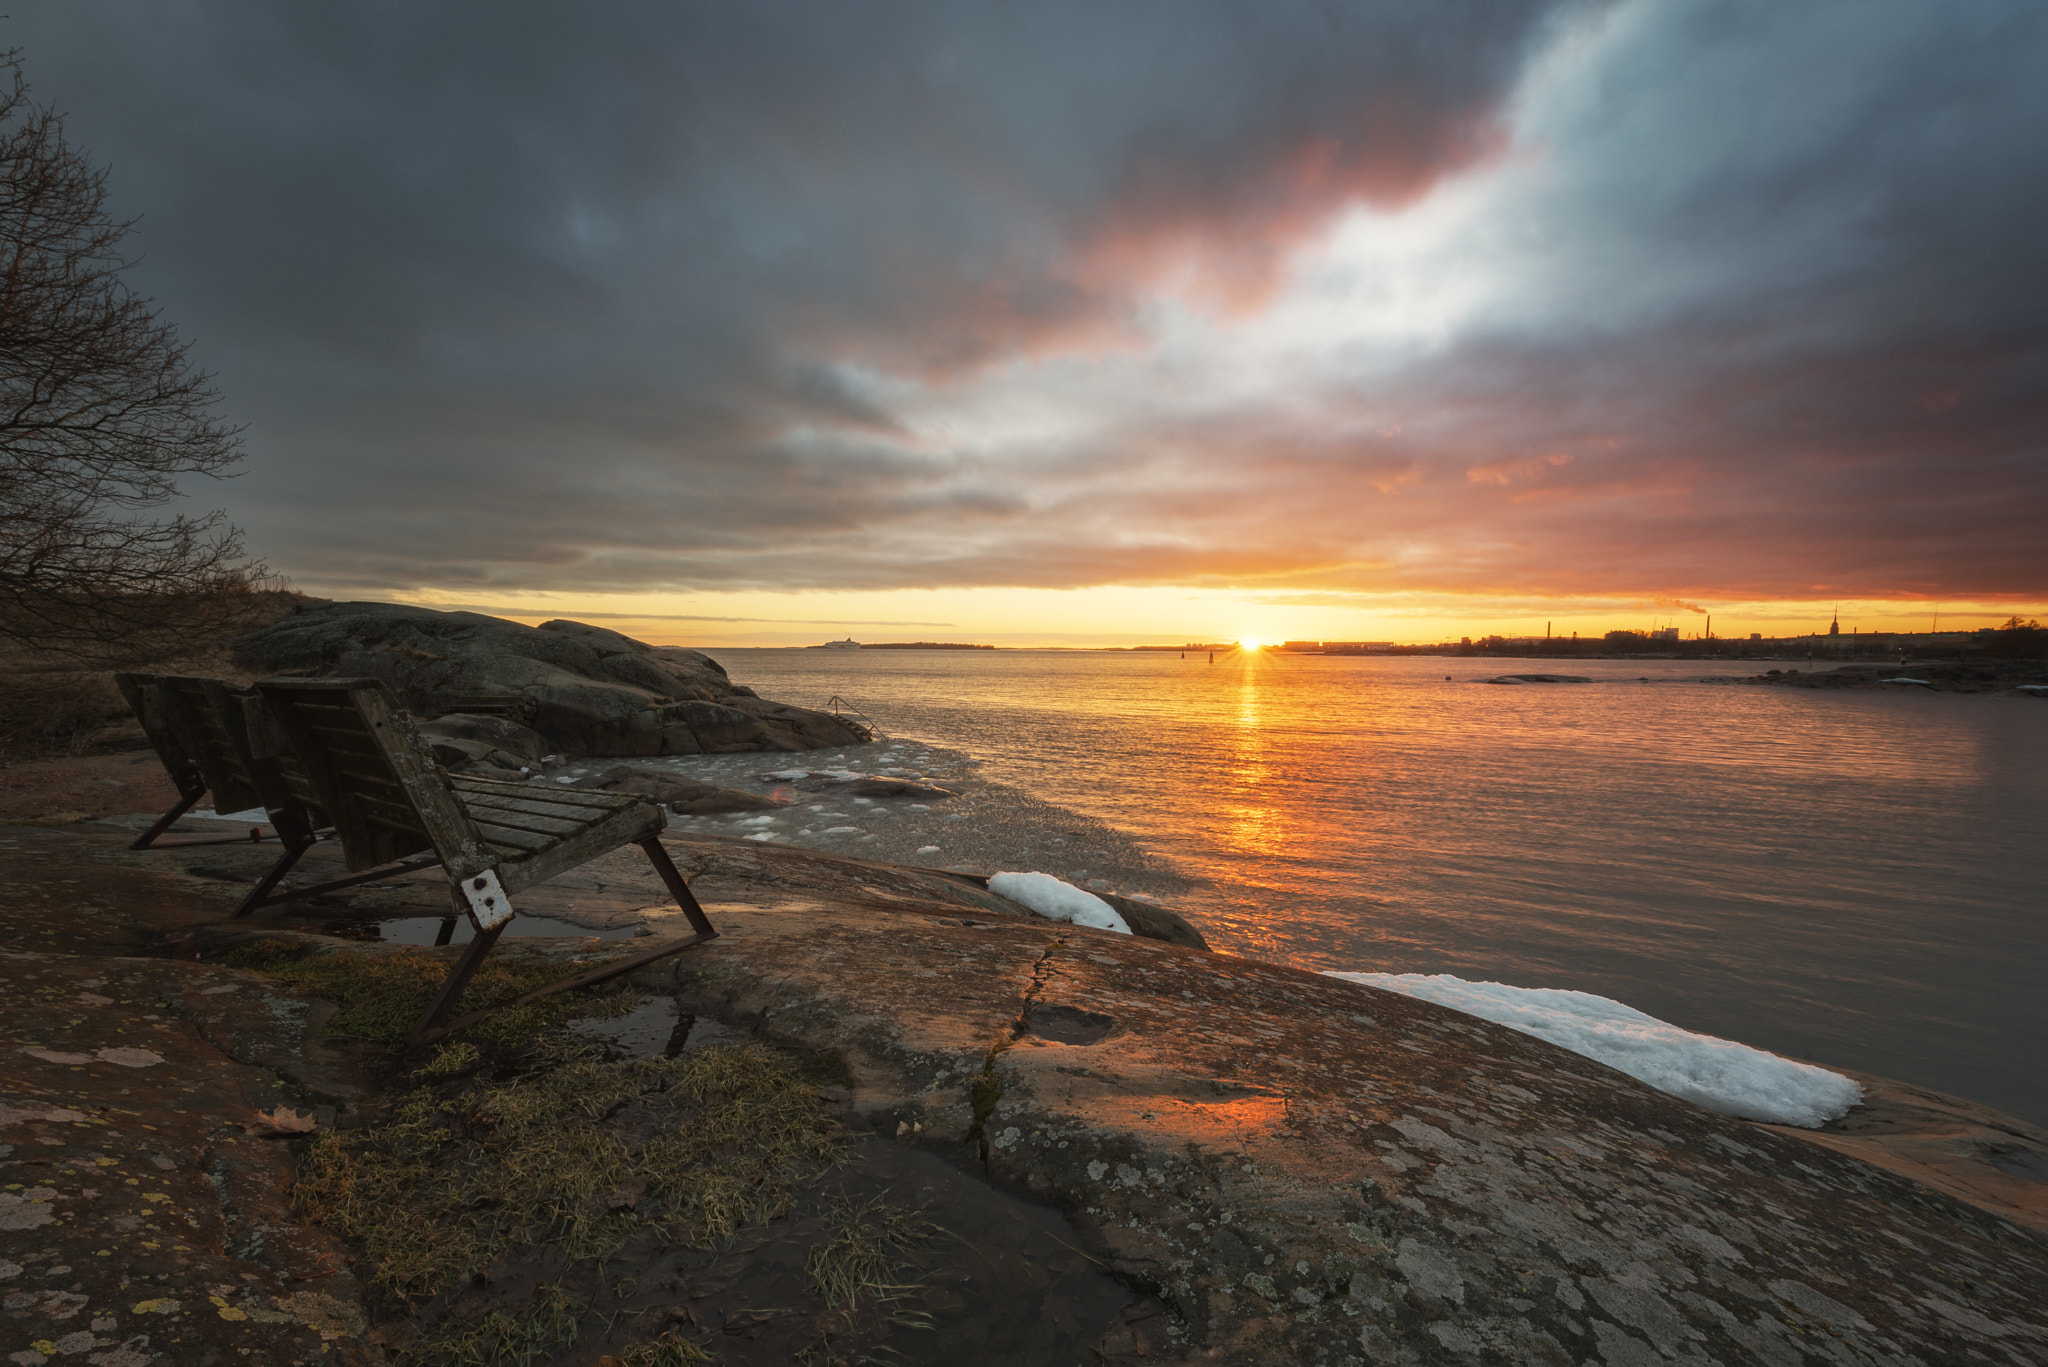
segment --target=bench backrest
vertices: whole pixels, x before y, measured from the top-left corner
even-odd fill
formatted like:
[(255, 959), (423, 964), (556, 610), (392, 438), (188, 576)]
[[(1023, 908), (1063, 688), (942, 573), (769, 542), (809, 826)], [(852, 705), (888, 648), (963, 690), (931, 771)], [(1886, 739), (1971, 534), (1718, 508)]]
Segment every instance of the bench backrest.
[[(264, 679), (254, 686), (263, 703), (262, 715), (273, 720), (299, 764), (302, 799), (325, 810), (341, 837), (348, 868), (361, 871), (432, 849), (454, 878), (489, 869), (493, 861), (475, 825), (450, 790), (445, 773), (389, 689), (378, 679)], [(259, 754), (275, 741), (251, 735)], [(249, 710), (253, 729), (265, 724), (254, 709)]]
[(211, 792), (215, 812), (236, 812), (271, 804), (266, 802), (262, 784), (251, 770), (246, 742), (239, 729), (240, 711), (230, 692), (249, 692), (219, 680), (199, 677), (124, 673), (114, 675), (116, 684), (168, 770), (187, 765), (196, 767)]

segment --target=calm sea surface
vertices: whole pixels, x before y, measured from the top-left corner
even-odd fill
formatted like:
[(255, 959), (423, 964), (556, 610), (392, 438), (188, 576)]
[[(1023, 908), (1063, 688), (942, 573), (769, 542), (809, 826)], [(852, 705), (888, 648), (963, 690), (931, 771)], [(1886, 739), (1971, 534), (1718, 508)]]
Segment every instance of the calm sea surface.
[[(1655, 661), (1487, 662), (1429, 657), (1218, 656), (1107, 652), (714, 651), (736, 679), (777, 700), (815, 705), (842, 694), (894, 735), (961, 749), (985, 761), (982, 773), (1114, 824), (1212, 887), (1183, 899), (1216, 948), (1314, 968), (1437, 973), (1607, 995), (1686, 1028), (1955, 1092), (2048, 1125), (2048, 701), (2020, 697), (1812, 691), (1695, 683), (1704, 673), (1753, 674), (1761, 665)], [(1498, 671), (1551, 668), (1592, 676), (1590, 685), (1489, 686), (1477, 681)]]

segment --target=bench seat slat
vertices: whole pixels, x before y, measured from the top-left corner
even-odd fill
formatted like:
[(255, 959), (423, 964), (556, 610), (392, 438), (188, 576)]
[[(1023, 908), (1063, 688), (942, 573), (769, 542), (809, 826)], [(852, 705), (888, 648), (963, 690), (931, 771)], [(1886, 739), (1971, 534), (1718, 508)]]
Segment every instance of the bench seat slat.
[(628, 807), (600, 807), (531, 799), (508, 800), (465, 792), (460, 795), (466, 807), (474, 813), (517, 814), (580, 822), (600, 820)]
[(642, 796), (578, 789), (546, 783), (513, 783), (453, 775), (450, 780), (451, 786), (467, 800), (479, 797), (497, 804), (512, 805), (534, 802), (596, 809), (615, 810), (632, 806), (636, 802), (653, 800)]
[(519, 830), (556, 839), (564, 839), (574, 835), (595, 823), (589, 821), (567, 820), (514, 812), (506, 812), (470, 807), (470, 816), (484, 832), (499, 828)]
[(487, 842), (495, 846), (506, 846), (526, 854), (534, 853), (560, 843), (562, 838), (557, 835), (528, 831), (502, 826), (479, 820), (477, 824), (479, 832)]

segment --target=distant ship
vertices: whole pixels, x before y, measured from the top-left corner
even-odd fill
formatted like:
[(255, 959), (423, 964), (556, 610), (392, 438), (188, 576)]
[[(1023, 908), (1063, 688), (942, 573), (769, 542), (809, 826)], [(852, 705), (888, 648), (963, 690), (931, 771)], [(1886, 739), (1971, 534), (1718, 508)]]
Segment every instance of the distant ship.
[(850, 637), (842, 640), (829, 641), (822, 646), (813, 648), (848, 650), (856, 650), (861, 648), (860, 643)]

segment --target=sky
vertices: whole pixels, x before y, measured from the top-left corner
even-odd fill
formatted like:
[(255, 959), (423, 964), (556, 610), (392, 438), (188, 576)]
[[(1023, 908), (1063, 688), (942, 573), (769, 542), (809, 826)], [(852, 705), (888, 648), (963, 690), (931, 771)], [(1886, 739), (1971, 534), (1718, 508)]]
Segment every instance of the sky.
[(598, 621), (662, 643), (774, 645), (854, 638), (1080, 645), (1231, 639), (1415, 640), (1671, 626), (1720, 634), (1929, 629), (2048, 613), (2048, 9), (2037, 4), (1265, 0), (989, 3), (246, 4), (82, 1), (19, 7), (0, 27), (73, 141), (110, 166), (114, 210), (139, 217), (131, 278), (179, 327), (246, 433), (245, 473), (188, 496), (227, 509), (268, 565), (307, 593)]

